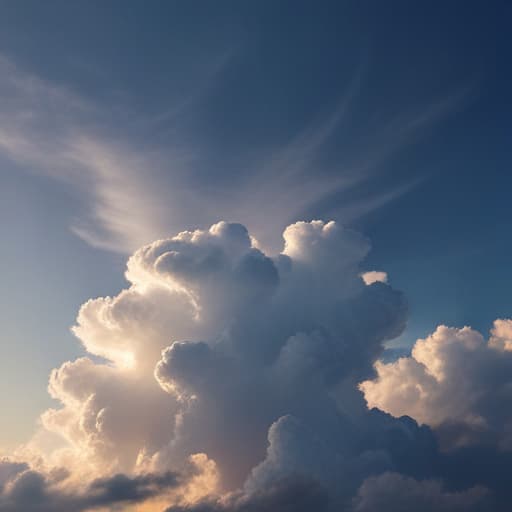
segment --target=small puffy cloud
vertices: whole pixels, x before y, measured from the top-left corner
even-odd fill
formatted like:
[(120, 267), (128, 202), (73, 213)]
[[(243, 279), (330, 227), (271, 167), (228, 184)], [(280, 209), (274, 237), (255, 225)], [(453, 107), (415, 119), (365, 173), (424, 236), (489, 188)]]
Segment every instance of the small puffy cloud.
[(386, 272), (380, 271), (368, 271), (361, 274), (361, 277), (366, 285), (370, 285), (376, 282), (388, 283), (388, 276)]
[(512, 401), (512, 355), (506, 347), (511, 321), (500, 320), (495, 322), (490, 340), (486, 341), (481, 334), (467, 327), (459, 329), (440, 326), (427, 338), (418, 340), (414, 346), (410, 357), (405, 357), (388, 364), (376, 362), (377, 378), (365, 381), (360, 385), (369, 407), (377, 407), (396, 416), (408, 415), (436, 429), (444, 445), (450, 447), (480, 442), (495, 443), (503, 449), (512, 449), (512, 416), (510, 412)]
[[(326, 263), (331, 267), (335, 265), (345, 266), (361, 262), (370, 249), (369, 241), (357, 232), (342, 228), (333, 221), (325, 223), (319, 220), (314, 220), (310, 222), (298, 222), (287, 227), (283, 235), (285, 242), (283, 254), (287, 255), (295, 261), (314, 262), (318, 264)], [(339, 258), (332, 257), (339, 250)]]
[(512, 320), (508, 319), (498, 319), (494, 321), (493, 329), (492, 327), (491, 332), (491, 336), (489, 340), (489, 345), (494, 347), (500, 350), (508, 351), (512, 351)]
[(418, 481), (412, 478), (395, 473), (386, 472), (378, 476), (370, 477), (363, 482), (354, 501), (353, 512), (380, 512), (384, 511), (403, 512), (409, 512), (413, 510), (417, 512), (473, 512), (489, 510), (488, 491), (481, 487), (476, 487), (463, 491), (445, 491), (440, 481), (430, 480)]

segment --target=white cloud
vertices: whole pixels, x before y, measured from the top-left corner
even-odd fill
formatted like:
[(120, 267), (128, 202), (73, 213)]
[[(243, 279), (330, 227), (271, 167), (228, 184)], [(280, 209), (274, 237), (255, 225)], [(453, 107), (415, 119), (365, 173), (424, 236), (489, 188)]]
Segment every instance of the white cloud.
[(370, 407), (377, 407), (396, 416), (408, 415), (420, 422), (436, 428), (442, 434), (441, 438), (447, 447), (483, 442), (495, 443), (505, 449), (512, 448), (512, 417), (509, 412), (512, 396), (510, 392), (512, 368), (512, 355), (507, 348), (511, 320), (497, 320), (494, 325), (490, 341), (486, 341), (481, 334), (467, 327), (458, 329), (441, 326), (427, 338), (418, 340), (412, 350), (411, 357), (401, 358), (390, 364), (376, 363), (377, 379), (364, 381), (360, 386)]
[[(285, 228), (283, 252), (272, 258), (254, 246), (250, 235), (244, 225), (220, 222), (204, 230), (187, 231), (140, 247), (128, 260), (126, 275), (130, 286), (116, 296), (89, 300), (80, 310), (74, 331), (92, 357), (68, 362), (52, 372), (48, 391), (60, 404), (41, 415), (42, 427), (62, 438), (64, 444), (47, 455), (36, 437), (29, 447), (35, 455), (27, 459), (38, 475), (33, 477), (45, 499), (86, 501), (94, 478), (107, 482), (121, 471), (123, 482), (147, 489), (143, 475), (190, 475), (173, 491), (151, 492), (149, 509), (171, 505), (170, 511), (248, 511), (281, 503), (298, 510), (294, 496), (302, 495), (314, 510), (349, 509), (359, 488), (358, 510), (367, 510), (368, 499), (383, 499), (379, 480), (367, 479), (389, 471), (411, 475), (415, 480), (394, 477), (404, 502), (409, 503), (411, 494), (423, 496), (425, 503), (474, 503), (480, 495), (472, 490), (456, 495), (442, 491), (440, 485), (420, 482), (443, 464), (432, 432), (408, 418), (393, 418), (380, 411), (369, 411), (356, 384), (369, 378), (386, 342), (402, 333), (408, 311), (403, 296), (381, 280), (368, 285), (361, 278), (361, 268), (370, 245), (364, 237), (333, 222), (298, 222)], [(487, 345), (475, 331), (440, 328), (433, 336), (416, 344), (411, 360), (400, 359), (395, 366), (378, 364), (378, 380), (363, 382), (365, 394), (390, 400), (377, 404), (387, 411), (390, 404), (427, 414), (449, 415), (460, 423), (473, 421), (477, 413), (496, 430), (507, 413), (498, 407), (506, 397), (506, 375), (500, 372), (484, 391), (499, 391), (490, 402), (493, 414), (473, 407), (482, 382), (478, 369), (492, 369), (512, 353)], [(64, 466), (69, 473), (55, 494), (48, 490), (49, 474)], [(433, 398), (410, 397), (403, 389), (418, 389), (419, 378), (430, 384)], [(383, 371), (398, 372), (404, 364), (410, 371), (388, 387)], [(493, 339), (506, 335), (508, 325), (496, 323)], [(459, 404), (441, 404), (441, 395), (452, 394)], [(3, 493), (3, 498), (11, 500), (10, 490)], [(466, 427), (456, 430), (466, 436)]]
[[(344, 414), (359, 416), (364, 409), (355, 386), (346, 384), (344, 393), (358, 406), (351, 412), (351, 406), (342, 414), (336, 400), (337, 386), (365, 377), (375, 357), (382, 351), (382, 342), (399, 334), (403, 328), (406, 310), (402, 295), (381, 282), (368, 288), (360, 278), (360, 264), (370, 246), (363, 236), (330, 222), (296, 223), (284, 230), (285, 247), (281, 255), (272, 259), (253, 246), (250, 235), (243, 225), (221, 222), (206, 230), (189, 231), (143, 246), (129, 259), (126, 274), (131, 286), (114, 297), (99, 298), (87, 302), (80, 310), (74, 331), (90, 354), (107, 359), (103, 362), (84, 358), (66, 363), (51, 374), (49, 391), (61, 405), (42, 414), (42, 426), (66, 440), (66, 446), (49, 455), (47, 466), (67, 466), (76, 478), (144, 470), (160, 472), (180, 469), (193, 454), (204, 453), (218, 467), (220, 484), (226, 489), (236, 489), (266, 455), (268, 428), (290, 415), (323, 438), (325, 463), (340, 479), (348, 464), (339, 465), (326, 447), (337, 439), (337, 428), (346, 429)], [(368, 466), (380, 459), (387, 468), (387, 455), (351, 455), (350, 460), (361, 467), (354, 475), (364, 475)], [(271, 474), (276, 460), (274, 455), (254, 474)], [(339, 445), (340, 454), (346, 450), (352, 435), (346, 430), (348, 438)], [(344, 488), (347, 496), (357, 483), (356, 476)], [(310, 442), (304, 437), (297, 445)], [(272, 440), (269, 450), (278, 445)]]
[(498, 349), (499, 350), (512, 351), (512, 320), (508, 319), (498, 319), (494, 321), (493, 329), (492, 327), (491, 332), (491, 336), (489, 340), (489, 345)]

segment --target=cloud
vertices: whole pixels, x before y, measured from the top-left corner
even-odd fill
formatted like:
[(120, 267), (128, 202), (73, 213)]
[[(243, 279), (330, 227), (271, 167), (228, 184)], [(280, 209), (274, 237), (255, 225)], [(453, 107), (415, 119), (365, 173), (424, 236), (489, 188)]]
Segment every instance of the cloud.
[(512, 320), (497, 320), (491, 332), (491, 337), (487, 342), (481, 334), (467, 327), (459, 329), (440, 326), (427, 338), (418, 340), (414, 346), (410, 357), (401, 358), (394, 362), (387, 364), (376, 362), (377, 379), (364, 381), (360, 386), (370, 407), (377, 407), (396, 416), (407, 414), (418, 421), (434, 428), (447, 448), (476, 443), (496, 443), (501, 449), (510, 450), (512, 446), (512, 418), (509, 412), (512, 365), (512, 355), (508, 348)]
[(168, 397), (164, 396), (154, 380), (145, 378), (139, 374), (104, 364), (98, 364), (87, 358), (81, 358), (73, 362), (65, 363), (51, 374), (49, 386), (50, 395), (60, 401), (61, 407), (45, 411), (41, 418), (42, 424), (47, 430), (59, 434), (71, 448), (64, 448), (57, 453), (60, 459), (54, 462), (77, 466), (82, 473), (98, 474), (113, 471), (127, 471), (132, 470), (141, 450), (154, 450), (171, 440), (177, 405)]
[[(489, 510), (490, 498), (487, 489), (476, 487), (461, 492), (451, 492), (444, 490), (440, 482), (433, 480), (420, 481), (395, 473), (386, 472), (378, 476), (366, 479), (359, 489), (353, 503), (343, 510), (350, 512), (381, 512), (387, 510), (395, 512), (407, 512), (411, 510), (430, 512), (434, 510), (442, 512), (475, 512)], [(327, 511), (331, 510), (326, 489), (314, 481), (291, 477), (273, 483), (260, 491), (253, 494), (234, 493), (217, 500), (208, 500), (188, 506), (172, 506), (165, 512), (258, 512), (266, 510), (274, 512)]]
[[(268, 428), (280, 418), (290, 414), (316, 427), (325, 421), (327, 430), (343, 426), (344, 420), (338, 414), (331, 390), (344, 379), (365, 375), (370, 368), (366, 359), (382, 351), (381, 342), (401, 331), (406, 311), (402, 296), (381, 283), (367, 288), (358, 277), (358, 263), (368, 250), (368, 242), (357, 233), (339, 228), (336, 223), (311, 222), (292, 225), (284, 231), (285, 249), (279, 257), (272, 260), (250, 246), (248, 236), (237, 229), (224, 227), (179, 237), (188, 242), (182, 246), (163, 241), (145, 250), (137, 263), (154, 277), (156, 271), (172, 289), (185, 286), (197, 305), (200, 320), (214, 326), (217, 332), (202, 341), (179, 341), (165, 350), (155, 372), (158, 382), (173, 396), (178, 396), (187, 406), (168, 457), (175, 458), (180, 450), (205, 452), (216, 461), (227, 486), (241, 485), (249, 472), (265, 455)], [(219, 242), (230, 248), (231, 260), (217, 252)], [(223, 238), (232, 232), (237, 235), (236, 241)], [(195, 255), (198, 246), (204, 247), (199, 256)]]
[[(509, 323), (496, 323), (490, 344), (469, 328), (458, 330), (443, 328), (416, 345), (411, 356), (388, 365), (377, 363), (387, 342), (403, 333), (408, 309), (403, 295), (381, 279), (367, 284), (361, 276), (370, 245), (365, 236), (332, 222), (295, 222), (284, 230), (284, 250), (275, 256), (264, 253), (244, 225), (219, 221), (208, 229), (188, 231), (141, 246), (128, 260), (126, 275), (130, 285), (116, 296), (93, 299), (82, 306), (73, 330), (90, 355), (64, 364), (50, 375), (49, 392), (60, 404), (41, 415), (42, 427), (63, 439), (61, 446), (49, 452), (34, 439), (30, 447), (37, 456), (22, 458), (28, 451), (19, 450), (17, 457), (30, 465), (6, 466), (4, 500), (17, 511), (34, 495), (43, 503), (67, 503), (67, 510), (81, 510), (118, 503), (141, 502), (150, 510), (167, 507), (172, 511), (326, 510), (369, 510), (378, 503), (394, 511), (387, 488), (395, 488), (396, 510), (417, 499), (421, 506), (439, 505), (443, 511), (483, 504), (487, 494), (506, 504), (511, 494), (498, 475), (509, 459), (495, 454), (506, 443), (505, 410), (509, 353), (506, 349)], [(457, 440), (449, 453), (440, 452), (437, 440), (445, 441), (449, 418), (451, 440), (474, 434), (484, 452), (469, 451)], [(477, 414), (483, 417), (490, 431), (469, 428)], [(431, 396), (409, 395), (426, 381)], [(420, 422), (434, 414), (441, 422), (420, 426), (408, 414)], [(63, 466), (68, 474), (54, 480)], [(489, 460), (489, 466), (479, 466), (477, 460)], [(388, 383), (387, 374), (400, 376)], [(365, 400), (383, 410), (368, 408)], [(489, 441), (497, 431), (497, 443)]]
[(388, 279), (388, 276), (386, 272), (380, 271), (368, 271), (361, 274), (362, 279), (366, 283), (364, 284), (370, 285), (376, 282), (380, 282), (387, 283)]
[[(167, 143), (165, 149), (158, 148), (139, 134), (137, 126), (142, 124), (147, 131), (151, 124), (146, 116), (119, 105), (99, 104), (63, 85), (50, 82), (18, 66), (4, 55), (0, 55), (0, 100), (0, 154), (14, 162), (18, 168), (34, 174), (47, 176), (66, 186), (65, 190), (73, 197), (76, 208), (68, 213), (72, 231), (93, 246), (126, 254), (174, 229), (181, 227), (190, 216), (187, 206), (197, 204), (188, 184), (192, 148), (180, 138)], [(177, 112), (186, 107), (189, 97), (177, 102)], [(206, 72), (210, 83), (223, 67), (219, 66), (215, 72)]]
[(55, 86), (19, 69), (7, 59), (0, 57), (0, 67), (2, 78), (0, 85), (0, 96), (3, 100), (0, 112), (0, 152), (23, 168), (37, 174), (47, 175), (71, 188), (79, 206), (76, 211), (67, 213), (75, 218), (71, 227), (74, 232), (95, 246), (123, 252), (129, 251), (159, 235), (164, 228), (161, 223), (164, 212), (164, 199), (152, 179), (144, 179), (141, 169), (154, 176), (158, 165), (158, 157), (134, 151), (127, 142), (116, 141), (112, 136), (108, 143), (98, 107), (62, 87)]
[[(72, 231), (93, 246), (126, 254), (147, 243), (190, 226), (203, 225), (217, 218), (239, 219), (249, 227), (264, 246), (276, 251), (280, 241), (275, 237), (288, 223), (312, 211), (325, 211), (319, 206), (334, 194), (346, 193), (342, 208), (337, 207), (329, 213), (347, 222), (387, 203), (408, 190), (416, 182), (396, 183), (392, 179), (386, 190), (359, 197), (350, 197), (354, 187), (369, 182), (378, 174), (383, 160), (410, 140), (413, 135), (451, 108), (448, 104), (428, 106), (423, 111), (398, 116), (386, 126), (365, 127), (370, 137), (361, 136), (358, 145), (366, 147), (363, 155), (354, 151), (352, 141), (345, 142), (335, 165), (321, 164), (320, 156), (341, 127), (346, 126), (356, 102), (362, 75), (359, 69), (330, 115), (320, 117), (295, 134), (286, 134), (280, 147), (257, 147), (249, 162), (230, 146), (236, 166), (217, 173), (215, 180), (205, 178), (203, 168), (225, 167), (226, 161), (215, 162), (215, 151), (184, 130), (183, 117), (200, 114), (201, 101), (215, 83), (221, 80), (223, 70), (232, 63), (229, 58), (230, 51), (204, 59), (217, 64), (198, 71), (204, 78), (198, 91), (196, 76), (187, 96), (168, 99), (174, 106), (166, 114), (153, 117), (119, 104), (99, 104), (61, 84), (52, 83), (24, 69), (0, 54), (0, 154), (14, 162), (16, 166), (32, 173), (48, 176), (66, 186), (66, 191), (74, 198), (75, 210), (68, 212)], [(163, 131), (168, 135), (161, 144)]]
[(8, 482), (14, 477), (18, 474), (28, 469), (28, 464), (14, 461), (13, 462), (6, 458), (0, 460), (0, 491), (4, 491), (3, 490), (7, 482)]
[(259, 512), (265, 510), (280, 512), (308, 512), (313, 510), (323, 512), (328, 510), (328, 498), (326, 490), (316, 482), (307, 479), (290, 477), (273, 483), (268, 487), (250, 495), (242, 493), (233, 493), (216, 500), (212, 499), (189, 505), (182, 506), (178, 505), (168, 508), (165, 512)]
[(489, 510), (488, 491), (480, 487), (476, 487), (460, 492), (451, 492), (444, 490), (440, 482), (433, 480), (418, 481), (395, 473), (382, 473), (384, 474), (366, 479), (361, 486), (354, 501), (353, 512), (376, 512), (388, 510), (395, 512), (406, 512), (412, 510), (419, 512), (448, 512)]
[[(49, 392), (62, 406), (45, 412), (41, 418), (45, 428), (65, 438), (66, 446), (51, 456), (54, 465), (62, 463), (83, 474), (129, 472), (137, 468), (172, 470), (194, 453), (204, 453), (216, 463), (224, 489), (240, 487), (253, 468), (266, 456), (268, 428), (291, 415), (307, 428), (322, 429), (318, 434), (334, 437), (335, 429), (348, 425), (336, 403), (337, 387), (368, 375), (374, 358), (382, 352), (382, 342), (399, 334), (403, 328), (407, 309), (402, 295), (381, 282), (366, 287), (360, 277), (360, 263), (370, 248), (367, 239), (332, 222), (297, 223), (284, 230), (285, 247), (281, 254), (271, 258), (255, 247), (252, 239), (243, 225), (221, 222), (206, 230), (187, 231), (142, 247), (129, 259), (126, 275), (132, 285), (115, 297), (94, 299), (81, 308), (74, 331), (90, 354), (107, 359), (108, 363), (85, 358), (66, 363), (51, 374)], [(356, 389), (345, 384), (346, 392), (364, 410)]]
[(140, 503), (174, 489), (183, 483), (183, 479), (178, 474), (170, 472), (162, 474), (142, 474), (131, 477), (123, 474), (116, 474), (107, 478), (98, 478), (89, 483), (84, 490), (80, 491), (67, 490), (61, 486), (61, 480), (53, 475), (45, 475), (37, 471), (29, 469), (27, 465), (21, 468), (20, 464), (4, 461), (0, 463), (0, 473), (11, 472), (0, 492), (0, 512), (67, 512), (72, 511), (77, 512), (123, 506)]

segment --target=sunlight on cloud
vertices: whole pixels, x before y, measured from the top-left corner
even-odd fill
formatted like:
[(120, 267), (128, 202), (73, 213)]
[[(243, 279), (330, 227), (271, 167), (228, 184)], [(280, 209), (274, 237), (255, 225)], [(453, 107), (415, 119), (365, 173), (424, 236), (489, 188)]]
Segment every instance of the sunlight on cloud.
[[(36, 435), (0, 461), (0, 512), (77, 512), (91, 510), (117, 510), (185, 512), (242, 512), (268, 510), (374, 512), (400, 504), (420, 510), (482, 510), (492, 493), (491, 484), (473, 476), (459, 479), (447, 470), (463, 449), (490, 449), (505, 457), (512, 447), (512, 419), (509, 415), (512, 320), (496, 320), (488, 342), (473, 329), (439, 326), (431, 336), (417, 341), (411, 355), (388, 364), (379, 361), (387, 343), (404, 332), (408, 309), (404, 295), (389, 285), (387, 272), (366, 269), (370, 241), (361, 234), (334, 221), (292, 222), (326, 197), (372, 179), (387, 156), (448, 108), (444, 103), (400, 119), (399, 127), (376, 139), (363, 158), (349, 153), (336, 174), (318, 166), (318, 154), (340, 126), (346, 126), (362, 75), (358, 72), (334, 112), (294, 135), (286, 146), (257, 156), (235, 185), (196, 181), (194, 164), (204, 156), (191, 141), (158, 149), (106, 128), (105, 117), (112, 115), (116, 124), (131, 118), (130, 112), (103, 111), (65, 88), (47, 83), (0, 57), (0, 98), (7, 99), (0, 109), (0, 152), (24, 168), (62, 182), (83, 198), (70, 229), (92, 246), (131, 255), (126, 266), (127, 287), (116, 295), (90, 299), (81, 306), (72, 330), (88, 354), (52, 370), (47, 389), (56, 404), (42, 413)], [(351, 220), (392, 200), (415, 184), (411, 181), (341, 205), (336, 214)], [(212, 218), (238, 218), (243, 224), (221, 221), (206, 229), (182, 229), (205, 224)], [(283, 227), (284, 248), (278, 253), (274, 230)], [(471, 451), (468, 466), (480, 471)]]
[[(126, 275), (130, 285), (116, 296), (93, 299), (82, 305), (73, 330), (90, 356), (66, 362), (51, 373), (48, 390), (58, 404), (41, 414), (41, 430), (33, 439), (0, 462), (0, 509), (15, 512), (114, 509), (179, 512), (245, 512), (249, 510), (278, 510), (281, 505), (293, 510), (372, 512), (393, 508), (393, 503), (413, 504), (420, 510), (485, 510), (492, 497), (492, 484), (472, 458), (470, 467), (478, 473), (453, 490), (454, 475), (448, 470), (431, 471), (459, 464), (460, 448), (477, 447), (506, 456), (512, 444), (507, 391), (510, 386), (510, 353), (507, 348), (511, 320), (497, 320), (489, 342), (470, 328), (457, 329), (440, 326), (431, 336), (416, 343), (411, 356), (386, 365), (379, 361), (387, 341), (401, 335), (408, 313), (404, 295), (387, 285), (385, 272), (364, 271), (364, 260), (371, 246), (365, 237), (334, 222), (315, 221), (294, 223), (284, 230), (284, 251), (272, 257), (257, 248), (244, 225), (220, 222), (205, 230), (185, 231), (140, 247), (128, 260)], [(126, 365), (128, 353), (133, 364)]]
[[(259, 493), (268, 479), (306, 471), (306, 476), (324, 480), (323, 466), (340, 476), (344, 470), (323, 448), (314, 461), (293, 450), (281, 460), (282, 442), (303, 443), (313, 434), (336, 451), (346, 452), (347, 446), (334, 432), (346, 422), (330, 395), (341, 384), (364, 376), (382, 349), (380, 343), (401, 333), (406, 309), (401, 295), (382, 283), (366, 286), (359, 277), (359, 266), (369, 247), (365, 238), (332, 222), (297, 223), (285, 229), (285, 251), (273, 259), (254, 247), (249, 234), (242, 225), (220, 222), (209, 229), (188, 232), (141, 247), (129, 260), (127, 275), (132, 285), (117, 296), (91, 300), (82, 307), (74, 331), (91, 355), (105, 357), (106, 363), (82, 357), (51, 372), (49, 391), (61, 406), (45, 412), (41, 418), (43, 427), (65, 439), (66, 445), (47, 455), (37, 455), (37, 439), (33, 440), (34, 457), (45, 461), (39, 470), (42, 475), (64, 466), (71, 474), (54, 485), (46, 476), (37, 476), (41, 490), (47, 496), (46, 485), (60, 489), (51, 499), (71, 500), (91, 491), (81, 484), (122, 472), (134, 479), (171, 472), (190, 475), (180, 487), (179, 503), (184, 506), (215, 492), (237, 490), (246, 480), (247, 494)], [(346, 500), (356, 482), (343, 488), (337, 499)], [(126, 369), (125, 356), (133, 353), (134, 366)], [(370, 322), (364, 317), (368, 307), (375, 312)], [(361, 454), (347, 454), (355, 462)], [(360, 402), (355, 386), (352, 398)], [(147, 490), (148, 500), (157, 498)]]
[(376, 282), (380, 282), (387, 283), (388, 281), (388, 276), (386, 272), (380, 271), (369, 271), (362, 273), (361, 276), (366, 285), (370, 285)]
[(407, 415), (436, 429), (444, 446), (450, 448), (474, 443), (483, 438), (505, 450), (512, 450), (512, 418), (504, 404), (509, 404), (512, 366), (512, 357), (507, 346), (512, 320), (496, 320), (489, 342), (485, 340), (481, 334), (467, 327), (459, 329), (440, 326), (427, 338), (418, 340), (413, 347), (411, 357), (400, 358), (395, 362), (387, 364), (376, 362), (377, 379), (364, 381), (360, 386), (370, 407), (377, 407), (396, 416)]
[[(364, 158), (355, 154), (347, 146), (344, 158), (336, 166), (336, 173), (328, 172), (316, 162), (318, 156), (340, 126), (345, 126), (357, 97), (358, 85), (362, 79), (362, 72), (358, 70), (332, 114), (307, 126), (282, 147), (271, 152), (262, 150), (252, 162), (243, 163), (237, 174), (236, 185), (230, 181), (203, 183), (194, 178), (196, 166), (209, 156), (192, 140), (183, 134), (164, 147), (156, 147), (127, 135), (122, 128), (137, 117), (132, 112), (96, 105), (62, 86), (51, 84), (21, 69), (4, 57), (0, 57), (0, 98), (4, 100), (0, 109), (0, 152), (33, 173), (42, 173), (71, 186), (80, 199), (81, 208), (71, 226), (72, 231), (93, 246), (127, 254), (144, 244), (190, 225), (202, 225), (216, 218), (239, 219), (250, 227), (263, 246), (275, 251), (280, 244), (267, 223), (270, 218), (279, 230), (333, 193), (348, 192), (355, 186), (372, 179), (379, 171), (379, 165), (394, 151), (401, 147), (421, 127), (435, 120), (451, 106), (445, 104), (440, 113), (430, 107), (423, 112), (402, 116), (402, 123), (388, 132), (387, 140), (369, 142)], [(347, 199), (333, 214), (351, 220), (385, 204), (410, 189), (417, 181), (411, 180), (359, 199)], [(209, 82), (216, 81), (229, 60), (224, 56), (215, 72), (208, 75)], [(195, 107), (194, 101), (182, 98), (184, 106), (175, 113), (181, 115)], [(173, 116), (166, 116), (167, 123), (174, 123)]]

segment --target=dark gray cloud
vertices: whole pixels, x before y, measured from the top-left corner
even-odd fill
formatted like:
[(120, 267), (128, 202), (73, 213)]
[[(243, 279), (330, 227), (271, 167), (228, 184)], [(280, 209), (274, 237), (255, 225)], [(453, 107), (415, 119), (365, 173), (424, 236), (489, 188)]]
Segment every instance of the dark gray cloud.
[(123, 474), (118, 474), (111, 477), (93, 480), (84, 490), (75, 492), (67, 491), (57, 486), (59, 482), (40, 472), (28, 469), (28, 465), (5, 462), (0, 463), (0, 471), (4, 474), (9, 473), (0, 497), (0, 512), (77, 512), (96, 509), (105, 507), (110, 509), (138, 503), (160, 495), (164, 492), (176, 488), (183, 483), (183, 479), (177, 473), (169, 472), (162, 474), (143, 474), (131, 477)]
[(291, 476), (273, 483), (267, 488), (250, 495), (235, 493), (218, 500), (207, 500), (188, 506), (175, 506), (168, 508), (165, 512), (261, 512), (265, 511), (278, 512), (327, 512), (329, 501), (326, 489), (313, 480)]
[(464, 512), (491, 511), (488, 499), (488, 491), (480, 487), (475, 487), (468, 490), (456, 492), (446, 491), (440, 482), (433, 480), (418, 481), (395, 473), (384, 473), (384, 474), (366, 479), (359, 489), (353, 505), (353, 512), (381, 512), (385, 511), (400, 512), (409, 512), (413, 510), (417, 512)]
[(18, 474), (26, 470), (30, 468), (26, 463), (18, 462), (14, 462), (7, 459), (2, 459), (0, 462), (0, 491), (3, 491), (5, 484), (14, 477)]

